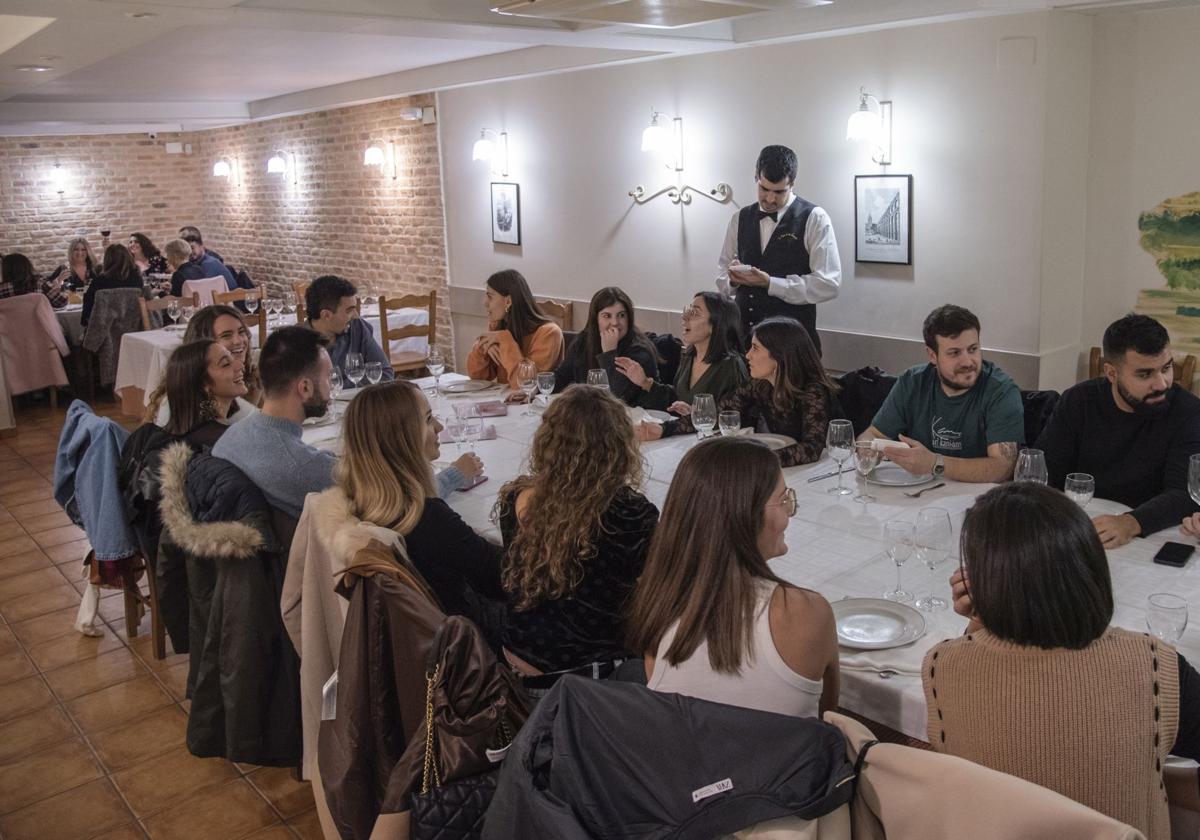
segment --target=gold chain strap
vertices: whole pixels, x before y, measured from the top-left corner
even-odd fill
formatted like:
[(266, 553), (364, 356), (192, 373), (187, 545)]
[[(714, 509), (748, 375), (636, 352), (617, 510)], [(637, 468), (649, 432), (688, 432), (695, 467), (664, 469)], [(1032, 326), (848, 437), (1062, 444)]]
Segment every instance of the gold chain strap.
[(427, 674), (427, 683), (425, 717), (426, 727), (426, 740), (422, 787), (421, 794), (427, 794), (430, 789), (430, 780), (432, 775), (434, 787), (441, 787), (440, 775), (434, 759), (435, 749), (435, 741), (432, 703), (434, 690), (440, 671), (440, 662), (431, 674)]

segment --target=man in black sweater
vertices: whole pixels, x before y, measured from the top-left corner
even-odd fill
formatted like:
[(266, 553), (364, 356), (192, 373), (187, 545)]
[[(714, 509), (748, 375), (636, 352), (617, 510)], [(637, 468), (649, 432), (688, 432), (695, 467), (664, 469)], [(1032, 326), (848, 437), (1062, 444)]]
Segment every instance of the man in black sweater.
[(1130, 314), (1109, 325), (1103, 337), (1103, 376), (1076, 385), (1064, 392), (1035, 447), (1044, 451), (1051, 485), (1061, 488), (1068, 472), (1090, 473), (1095, 479), (1095, 495), (1130, 506), (1130, 514), (1095, 516), (1093, 520), (1105, 548), (1114, 548), (1145, 535), (1176, 525), (1198, 510), (1188, 491), (1189, 456), (1200, 452), (1200, 399), (1173, 382), (1173, 358), (1166, 328), (1148, 316)]

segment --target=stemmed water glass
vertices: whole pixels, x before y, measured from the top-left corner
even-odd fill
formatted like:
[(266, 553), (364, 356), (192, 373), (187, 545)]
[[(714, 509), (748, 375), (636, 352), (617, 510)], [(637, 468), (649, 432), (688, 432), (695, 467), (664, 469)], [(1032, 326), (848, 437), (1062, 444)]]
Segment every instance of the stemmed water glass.
[(727, 411), (720, 411), (718, 420), (720, 432), (722, 436), (727, 436), (732, 435), (739, 431), (741, 427), (741, 419), (739, 411), (729, 410)]
[(827, 431), (827, 446), (830, 457), (836, 462), (838, 470), (838, 482), (835, 487), (829, 488), (828, 493), (838, 495), (845, 495), (853, 492), (851, 488), (844, 487), (842, 475), (842, 465), (850, 458), (854, 451), (854, 431), (850, 420), (838, 419), (830, 421)]
[[(514, 373), (519, 388), (525, 395), (527, 402), (531, 402), (533, 394), (537, 389), (537, 378), (538, 372), (536, 364), (531, 360), (526, 358), (521, 360), (516, 367)], [(521, 414), (525, 416), (534, 414), (531, 405)]]
[(467, 402), (454, 405), (453, 417), (447, 419), (450, 433), (456, 444), (457, 449), (461, 454), (463, 445), (469, 433), (470, 420), (472, 417), (479, 418), (478, 408), (473, 404)]
[(1027, 481), (1043, 485), (1047, 484), (1048, 478), (1043, 450), (1029, 448), (1021, 451), (1018, 456), (1013, 480), (1020, 481)]
[(596, 369), (590, 369), (587, 374), (587, 380), (586, 384), (590, 386), (598, 387), (609, 390), (609, 383), (606, 371), (601, 368)]
[(713, 394), (695, 394), (693, 397), (691, 417), (692, 422), (698, 433), (698, 438), (703, 439), (709, 436), (717, 425), (718, 419), (715, 400)]
[(465, 437), (469, 448), (474, 449), (475, 445), (482, 439), (484, 425), (483, 420), (479, 413), (477, 406), (472, 405), (467, 415), (464, 419), (465, 427)]
[(179, 319), (180, 323), (186, 326), (190, 320), (194, 313), (194, 307), (190, 306), (184, 306), (180, 308), (180, 314)]
[(173, 325), (178, 319), (180, 315), (180, 305), (178, 299), (173, 299), (168, 302), (166, 309), (166, 313), (172, 322)]
[(1147, 597), (1146, 616), (1147, 625), (1151, 634), (1163, 641), (1173, 645), (1178, 643), (1188, 623), (1188, 605), (1185, 599), (1177, 595), (1165, 593), (1156, 593)]
[(949, 512), (941, 508), (932, 507), (919, 510), (917, 518), (914, 540), (917, 555), (930, 571), (930, 595), (917, 600), (915, 605), (918, 609), (929, 612), (945, 610), (949, 604), (943, 599), (936, 597), (933, 591), (937, 581), (937, 569), (949, 555), (953, 536), (953, 532)]
[(294, 312), (297, 301), (295, 293), (291, 291), (284, 292), (283, 303), (284, 311)]
[(870, 441), (855, 443), (855, 467), (859, 490), (852, 500), (861, 502), (865, 505), (870, 502), (875, 502), (876, 498), (867, 493), (866, 480), (882, 460), (882, 451), (874, 447)]
[(365, 373), (366, 379), (370, 385), (378, 384), (382, 378), (382, 363), (377, 361), (373, 361), (365, 364)]
[(896, 566), (896, 589), (883, 593), (886, 599), (899, 602), (911, 602), (914, 596), (903, 589), (901, 573), (902, 567), (912, 554), (914, 548), (915, 528), (913, 523), (901, 521), (889, 521), (884, 524), (884, 533), (888, 554)]
[(330, 377), (330, 395), (332, 400), (337, 400), (343, 389), (343, 380), (338, 370), (333, 367)]
[(247, 295), (244, 301), (245, 306), (248, 313), (253, 316), (257, 313), (260, 305), (260, 297), (262, 293), (260, 292), (257, 294)]
[(440, 376), (444, 373), (445, 367), (445, 358), (437, 347), (431, 347), (428, 353), (426, 361), (426, 366), (433, 377), (435, 381), (435, 394), (440, 391)]
[(1082, 509), (1094, 498), (1095, 482), (1093, 475), (1083, 473), (1071, 473), (1066, 476), (1064, 484), (1064, 492), (1067, 497), (1078, 504)]
[(270, 320), (270, 316), (276, 316), (281, 312), (282, 302), (277, 298), (268, 298), (266, 301), (266, 307)]
[(1200, 454), (1194, 454), (1189, 457), (1188, 476), (1188, 490), (1192, 499), (1196, 504), (1200, 504)]
[(344, 372), (346, 376), (353, 384), (353, 388), (358, 388), (365, 374), (365, 366), (363, 357), (361, 353), (348, 353), (345, 360), (344, 367)]
[(543, 405), (549, 405), (549, 397), (553, 392), (556, 384), (554, 371), (548, 372), (539, 372), (536, 378), (537, 388)]

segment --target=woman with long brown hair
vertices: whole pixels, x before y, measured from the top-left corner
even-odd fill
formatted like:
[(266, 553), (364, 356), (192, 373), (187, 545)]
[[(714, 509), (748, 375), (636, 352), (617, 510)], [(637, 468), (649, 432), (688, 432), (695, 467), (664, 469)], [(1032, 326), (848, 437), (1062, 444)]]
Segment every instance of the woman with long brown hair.
[(827, 601), (816, 592), (791, 586), (774, 574), (767, 561), (786, 553), (785, 530), (796, 509), (795, 492), (786, 486), (776, 455), (755, 441), (734, 437), (709, 440), (689, 450), (677, 469), (629, 611), (628, 646), (645, 654), (648, 688), (795, 716), (813, 717), (838, 705), (838, 649), (833, 613)]
[(602, 663), (606, 673), (625, 653), (622, 611), (641, 571), (659, 510), (638, 491), (644, 468), (633, 430), (622, 404), (603, 389), (576, 385), (550, 403), (532, 442), (528, 472), (501, 489), (495, 511), (506, 548), (502, 578), (510, 599), (504, 644), (512, 665), (527, 675), (548, 674), (583, 669), (592, 674), (591, 663)]
[(135, 264), (142, 273), (144, 277), (150, 274), (162, 274), (168, 272), (168, 264), (161, 252), (149, 237), (139, 232), (130, 233), (127, 245)]
[(540, 311), (524, 277), (516, 270), (509, 269), (494, 273), (487, 279), (485, 293), (485, 309), (490, 329), (479, 336), (470, 350), (467, 361), (467, 372), (473, 379), (492, 380), (506, 383), (516, 390), (520, 388), (515, 372), (521, 360), (530, 359), (540, 371), (551, 371), (560, 363), (563, 351), (562, 329)]
[(184, 438), (194, 446), (212, 447), (228, 427), (227, 418), (236, 399), (245, 394), (242, 370), (227, 349), (212, 339), (202, 339), (176, 348), (169, 358), (164, 379), (164, 392), (169, 415), (162, 427), (168, 434)]
[(261, 377), (254, 361), (251, 334), (242, 313), (234, 307), (222, 304), (214, 304), (200, 309), (189, 321), (184, 337), (184, 343), (201, 338), (212, 338), (227, 348), (244, 368), (246, 385), (248, 390), (246, 400), (256, 406), (261, 406), (263, 398)]
[(619, 358), (636, 365), (645, 376), (652, 379), (657, 376), (658, 356), (652, 343), (636, 325), (633, 302), (625, 292), (617, 287), (605, 287), (595, 293), (590, 302), (586, 326), (567, 350), (565, 359), (555, 372), (556, 389), (561, 390), (571, 384), (586, 382), (589, 370), (600, 369), (605, 371), (611, 393), (628, 405), (635, 405), (642, 389), (629, 379), (617, 362)]
[(100, 291), (121, 288), (135, 288), (141, 290), (143, 286), (143, 279), (129, 251), (124, 245), (112, 244), (106, 248), (101, 272), (97, 279), (89, 284), (83, 296), (83, 304), (80, 321), (84, 326), (88, 324), (96, 293)]

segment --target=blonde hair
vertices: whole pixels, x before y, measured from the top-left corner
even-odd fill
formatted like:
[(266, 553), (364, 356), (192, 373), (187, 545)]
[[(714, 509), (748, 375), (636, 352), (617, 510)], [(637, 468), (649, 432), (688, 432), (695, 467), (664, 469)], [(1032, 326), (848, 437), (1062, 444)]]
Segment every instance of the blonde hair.
[(360, 519), (393, 529), (402, 535), (411, 532), (422, 516), (426, 498), (436, 495), (431, 467), (425, 451), (426, 423), (419, 389), (407, 381), (398, 380), (366, 387), (350, 404), (343, 423), (343, 453), (335, 471), (335, 479), (350, 501), (351, 509)]
[(528, 473), (503, 486), (493, 515), (499, 517), (523, 490), (529, 490), (527, 509), (531, 514), (521, 522), (504, 558), (503, 586), (516, 596), (516, 609), (529, 609), (541, 602), (562, 597), (577, 586), (585, 563), (594, 555), (594, 540), (601, 527), (601, 518), (621, 489), (641, 485), (643, 464), (633, 427), (623, 404), (604, 389), (574, 384), (548, 407), (533, 440)]
[(85, 237), (75, 237), (70, 239), (67, 245), (67, 266), (70, 267), (72, 263), (73, 253), (77, 244), (83, 244), (86, 255), (86, 263), (89, 269), (95, 269), (97, 262), (94, 257), (88, 241)]
[(190, 259), (191, 253), (191, 249), (189, 243), (182, 239), (174, 239), (166, 242), (162, 250), (162, 254), (170, 266), (180, 266), (186, 263)]

